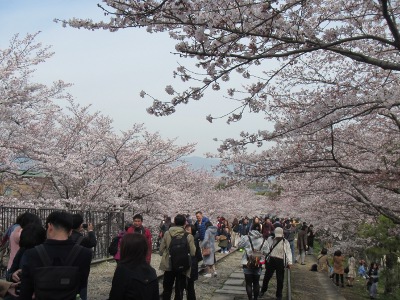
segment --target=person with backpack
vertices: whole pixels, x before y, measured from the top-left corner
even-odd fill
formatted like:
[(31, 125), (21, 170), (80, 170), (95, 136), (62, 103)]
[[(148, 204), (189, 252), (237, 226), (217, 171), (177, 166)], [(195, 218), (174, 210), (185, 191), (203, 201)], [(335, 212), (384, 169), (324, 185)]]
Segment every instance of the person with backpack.
[(87, 285), (92, 253), (89, 249), (76, 244), (69, 238), (72, 228), (72, 214), (64, 211), (55, 211), (50, 213), (46, 220), (47, 238), (43, 244), (35, 247), (26, 251), (21, 259), (22, 266), (20, 296), (20, 300), (31, 300), (34, 293), (36, 300), (56, 300), (63, 299), (70, 300), (75, 299), (79, 291)]
[(243, 236), (239, 242), (237, 247), (244, 248), (244, 252), (241, 261), (243, 268), (243, 272), (245, 277), (246, 291), (249, 300), (257, 300), (259, 296), (259, 292), (260, 288), (259, 282), (262, 270), (263, 254), (264, 250), (265, 240), (259, 230), (255, 229), (260, 225), (254, 223), (253, 226), (248, 234)]
[(266, 254), (267, 260), (266, 258), (265, 269), (266, 269), (261, 289), (260, 296), (263, 296), (266, 291), (267, 291), (269, 282), (273, 275), (276, 270), (276, 278), (277, 282), (276, 297), (277, 300), (282, 300), (282, 294), (284, 279), (284, 273), (285, 267), (290, 268), (292, 264), (292, 255), (289, 242), (283, 237), (283, 228), (277, 227), (274, 231), (274, 237), (269, 237), (266, 242), (267, 245), (265, 249), (267, 251)]
[(139, 300), (159, 300), (159, 288), (157, 275), (155, 269), (146, 262), (147, 246), (146, 238), (141, 234), (134, 233), (124, 235), (121, 241), (121, 259), (115, 271), (112, 281), (112, 285), (109, 296), (109, 300), (128, 300), (132, 299)]
[(147, 263), (150, 264), (151, 260), (152, 248), (152, 237), (151, 233), (149, 229), (144, 227), (143, 224), (143, 216), (140, 214), (135, 214), (133, 218), (133, 225), (127, 229), (126, 233), (139, 233), (144, 235), (146, 239), (148, 246), (148, 248), (146, 258)]
[[(92, 223), (83, 224), (83, 218), (81, 214), (77, 213), (73, 215), (73, 221), (72, 232), (69, 238), (75, 243), (82, 246), (90, 249), (96, 246), (97, 242), (96, 237), (94, 231), (93, 232), (94, 227)], [(79, 291), (79, 293), (81, 300), (87, 300), (87, 287)], [(86, 228), (87, 234), (85, 237), (82, 233)]]
[(160, 246), (160, 254), (162, 257), (159, 269), (164, 271), (162, 300), (170, 300), (174, 283), (175, 283), (175, 300), (183, 300), (183, 293), (186, 286), (186, 281), (187, 277), (190, 277), (191, 271), (191, 257), (195, 256), (196, 252), (196, 249), (193, 235), (186, 233), (184, 227), (186, 220), (185, 215), (179, 214), (174, 217), (174, 225), (165, 233)]

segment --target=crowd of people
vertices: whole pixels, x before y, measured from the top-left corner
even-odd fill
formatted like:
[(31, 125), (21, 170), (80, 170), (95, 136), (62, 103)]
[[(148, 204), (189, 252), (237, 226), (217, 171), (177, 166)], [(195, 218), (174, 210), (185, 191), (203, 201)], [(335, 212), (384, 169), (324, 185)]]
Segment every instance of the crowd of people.
[(366, 285), (371, 299), (377, 299), (377, 289), (379, 266), (376, 262), (371, 262), (370, 267), (368, 268), (365, 261), (361, 259), (358, 263), (359, 265), (357, 269), (357, 261), (352, 253), (348, 253), (347, 264), (346, 268), (346, 258), (341, 250), (336, 250), (333, 255), (332, 259), (329, 258), (327, 249), (323, 247), (317, 258), (317, 262), (316, 271), (326, 273), (328, 274), (336, 286), (345, 287), (345, 278), (347, 282), (346, 286), (353, 287), (356, 277), (358, 276), (366, 280)]
[[(171, 299), (173, 292), (175, 300), (183, 300), (185, 293), (187, 300), (196, 300), (195, 283), (199, 275), (199, 267), (204, 267), (204, 277), (209, 278), (218, 276), (216, 268), (216, 251), (226, 254), (237, 250), (244, 252), (239, 263), (243, 270), (246, 292), (249, 300), (256, 300), (267, 292), (270, 280), (275, 272), (277, 281), (276, 300), (282, 299), (285, 268), (290, 268), (295, 263), (305, 265), (306, 255), (313, 255), (315, 235), (313, 225), (301, 224), (290, 218), (246, 217), (234, 218), (230, 223), (225, 217), (217, 217), (215, 224), (198, 210), (193, 221), (189, 215), (179, 214), (173, 218), (165, 216), (159, 227), (158, 241), (161, 258), (159, 269), (164, 271), (162, 289), (160, 293), (156, 271), (150, 264), (152, 249), (152, 235), (149, 229), (143, 226), (143, 217), (140, 213), (133, 216), (133, 222), (127, 225), (117, 236), (114, 257), (117, 263), (109, 296), (109, 300), (132, 299)], [(61, 299), (60, 294), (67, 299), (76, 299), (77, 294), (83, 300), (87, 300), (87, 286), (92, 256), (92, 248), (96, 246), (96, 237), (93, 230), (93, 224), (85, 224), (81, 215), (56, 210), (48, 215), (44, 228), (40, 219), (34, 214), (27, 212), (19, 216), (14, 224), (8, 230), (1, 243), (9, 242), (10, 257), (6, 275), (7, 282), (0, 282), (0, 295), (9, 300), (18, 299), (48, 299)], [(323, 248), (317, 258), (316, 271), (328, 273), (335, 284), (344, 288), (344, 279), (347, 278), (347, 286), (352, 287), (357, 274), (366, 279), (371, 298), (376, 298), (379, 267), (373, 262), (368, 270), (364, 261), (360, 261), (357, 269), (355, 256), (349, 253), (345, 269), (345, 257), (340, 250), (335, 251), (332, 258), (328, 256), (328, 250)], [(260, 287), (260, 278), (265, 265), (265, 274)], [(297, 239), (297, 253), (295, 253), (295, 243)]]
[[(282, 293), (284, 277), (284, 269), (291, 266), (295, 261), (295, 247), (294, 243), (298, 224), (292, 219), (286, 218), (282, 219), (265, 217), (263, 220), (259, 217), (250, 218), (246, 217), (234, 218), (231, 223), (225, 217), (218, 217), (214, 225), (201, 211), (197, 211), (193, 225), (186, 215), (186, 228), (190, 228), (193, 235), (195, 247), (195, 256), (193, 256), (196, 266), (201, 260), (205, 269), (204, 276), (209, 278), (217, 276), (215, 252), (219, 251), (224, 254), (237, 250), (243, 252), (240, 264), (242, 265), (246, 286), (246, 291), (249, 299), (257, 299), (267, 291), (269, 282), (275, 271), (277, 279), (277, 288), (276, 295), (277, 299), (282, 299)], [(197, 268), (195, 277), (181, 277), (181, 272), (175, 273), (173, 276), (167, 272), (173, 272), (170, 266), (166, 266), (165, 261), (160, 264), (160, 269), (165, 271), (162, 295), (162, 299), (170, 299), (172, 290), (171, 278), (175, 278), (175, 299), (183, 299), (186, 279), (186, 294), (188, 300), (195, 300), (196, 296), (194, 291), (193, 284), (198, 277)], [(164, 237), (161, 242), (160, 254), (165, 256), (171, 242), (167, 236), (170, 231), (172, 236), (177, 235), (176, 231), (182, 236), (183, 232), (175, 219), (173, 223), (169, 223), (166, 217), (160, 226), (160, 236)], [(265, 263), (266, 271), (261, 288), (259, 284), (262, 268)], [(313, 235), (308, 233), (307, 238), (313, 239)], [(168, 223), (171, 229), (164, 227)], [(306, 244), (313, 244), (307, 239)]]
[(25, 300), (38, 299), (75, 299), (79, 293), (81, 299), (87, 300), (87, 286), (92, 256), (92, 248), (96, 246), (97, 241), (93, 229), (93, 224), (84, 224), (83, 217), (79, 214), (73, 214), (63, 211), (54, 211), (49, 214), (45, 221), (44, 227), (40, 218), (32, 213), (26, 212), (18, 216), (14, 224), (10, 226), (3, 238), (1, 244), (9, 243), (10, 253), (6, 274), (6, 282), (1, 282), (1, 293), (4, 299), (10, 300), (17, 299)]

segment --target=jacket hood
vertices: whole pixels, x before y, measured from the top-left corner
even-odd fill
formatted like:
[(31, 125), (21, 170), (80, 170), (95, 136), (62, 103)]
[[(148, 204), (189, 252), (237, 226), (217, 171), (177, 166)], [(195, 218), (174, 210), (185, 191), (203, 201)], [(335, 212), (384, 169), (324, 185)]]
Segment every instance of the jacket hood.
[(179, 236), (179, 235), (183, 235), (185, 232), (184, 228), (179, 226), (174, 226), (172, 227), (168, 230), (172, 237)]
[(216, 226), (210, 226), (206, 229), (209, 230), (212, 234), (216, 234), (218, 229), (217, 228)]
[(252, 238), (261, 238), (263, 237), (262, 233), (261, 233), (257, 230), (252, 230), (249, 232), (249, 236)]

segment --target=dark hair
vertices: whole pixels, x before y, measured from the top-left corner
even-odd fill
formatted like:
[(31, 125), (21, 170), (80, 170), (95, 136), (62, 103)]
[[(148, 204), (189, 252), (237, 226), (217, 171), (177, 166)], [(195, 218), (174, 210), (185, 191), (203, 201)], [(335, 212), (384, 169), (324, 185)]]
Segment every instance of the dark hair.
[(208, 227), (213, 226), (212, 222), (211, 221), (207, 221), (205, 224), (205, 228), (207, 229)]
[(322, 248), (321, 250), (321, 254), (326, 255), (327, 253), (327, 249), (326, 248)]
[(307, 229), (307, 225), (302, 225), (301, 230), (306, 230)]
[(83, 222), (83, 218), (81, 214), (77, 213), (78, 214), (73, 214), (73, 220), (72, 229), (78, 229)]
[(126, 231), (133, 225), (130, 223), (125, 224), (125, 228), (124, 226), (125, 231)]
[(370, 267), (370, 269), (373, 269), (374, 267), (374, 265), (376, 265), (378, 269), (379, 267), (379, 266), (377, 262), (371, 262)]
[(134, 233), (124, 235), (121, 241), (121, 251), (120, 249), (121, 258), (120, 263), (124, 264), (125, 263), (135, 263), (137, 264), (146, 262), (146, 256), (148, 249), (146, 238), (142, 234)]
[(21, 219), (19, 225), (23, 228), (27, 225), (33, 223), (35, 223), (41, 225), (42, 223), (40, 219), (37, 215), (34, 214), (29, 212), (25, 212), (21, 217)]
[(23, 217), (25, 213), (23, 213), (17, 216), (15, 224), (21, 224)]
[(19, 244), (20, 247), (28, 249), (41, 244), (45, 241), (46, 237), (46, 230), (40, 225), (35, 223), (31, 223), (31, 224), (26, 225), (24, 229), (21, 232)]
[(260, 224), (257, 223), (253, 223), (252, 226), (251, 230), (256, 230), (260, 232), (261, 232), (261, 229)]
[(184, 226), (186, 222), (186, 217), (184, 215), (180, 214), (179, 214), (175, 216), (174, 221), (175, 225), (178, 226)]
[(50, 223), (55, 227), (59, 229), (62, 229), (68, 232), (72, 229), (73, 218), (71, 213), (70, 213), (63, 211), (55, 211), (51, 213), (50, 213), (46, 220), (46, 226)]
[(334, 252), (334, 256), (341, 256), (342, 254), (343, 253), (339, 250), (337, 250)]
[(140, 214), (136, 214), (133, 216), (133, 220), (138, 219), (140, 219), (143, 223), (143, 216)]
[(195, 214), (195, 215), (200, 214), (202, 215), (202, 212), (201, 211), (197, 211)]

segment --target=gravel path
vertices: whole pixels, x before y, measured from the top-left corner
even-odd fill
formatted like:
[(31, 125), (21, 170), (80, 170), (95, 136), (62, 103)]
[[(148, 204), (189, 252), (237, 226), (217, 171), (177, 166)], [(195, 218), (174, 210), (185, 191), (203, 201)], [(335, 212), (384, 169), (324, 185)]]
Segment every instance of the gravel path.
[[(108, 299), (109, 294), (111, 287), (112, 280), (116, 266), (115, 260), (108, 261), (92, 265), (89, 277), (88, 288), (88, 300), (103, 300)], [(162, 257), (157, 254), (153, 253), (152, 255), (151, 264), (155, 269), (157, 271), (157, 275), (161, 275), (163, 272), (158, 269)]]
[[(218, 276), (215, 278), (206, 278), (201, 275), (195, 285), (197, 298), (203, 300), (211, 299), (213, 292), (222, 286), (225, 281), (234, 270), (240, 267), (240, 258), (242, 253), (236, 251), (228, 256), (220, 263), (216, 265)], [(109, 292), (111, 288), (112, 280), (116, 266), (115, 261), (107, 261), (93, 265), (92, 265), (89, 277), (88, 290), (88, 298), (91, 300), (103, 300), (108, 299)], [(159, 255), (154, 253), (152, 256), (151, 264), (156, 270), (158, 275), (163, 275), (162, 271), (158, 270), (161, 258)], [(218, 260), (226, 255), (218, 253), (216, 255), (217, 260)], [(162, 279), (160, 282), (160, 294), (162, 291)]]
[[(240, 262), (243, 252), (236, 251), (228, 255), (217, 253), (216, 255), (217, 261), (216, 268), (218, 275), (217, 277), (209, 278), (199, 275), (199, 279), (196, 281), (195, 286), (197, 299), (202, 300), (211, 300), (214, 295), (215, 290), (220, 289), (231, 274), (236, 271), (241, 270), (241, 266)], [(112, 278), (117, 264), (113, 261), (109, 261), (93, 265), (90, 272), (88, 290), (89, 300), (103, 300), (108, 299), (109, 292), (111, 287)], [(261, 299), (275, 299), (274, 295), (276, 290), (276, 281), (274, 276), (270, 283), (270, 288), (267, 295)], [(156, 270), (158, 275), (162, 275), (164, 273), (158, 269), (161, 258), (158, 254), (153, 254), (152, 257), (151, 264)], [(160, 280), (159, 287), (161, 294), (162, 290), (162, 280)], [(247, 297), (238, 297), (234, 299), (247, 299)]]

